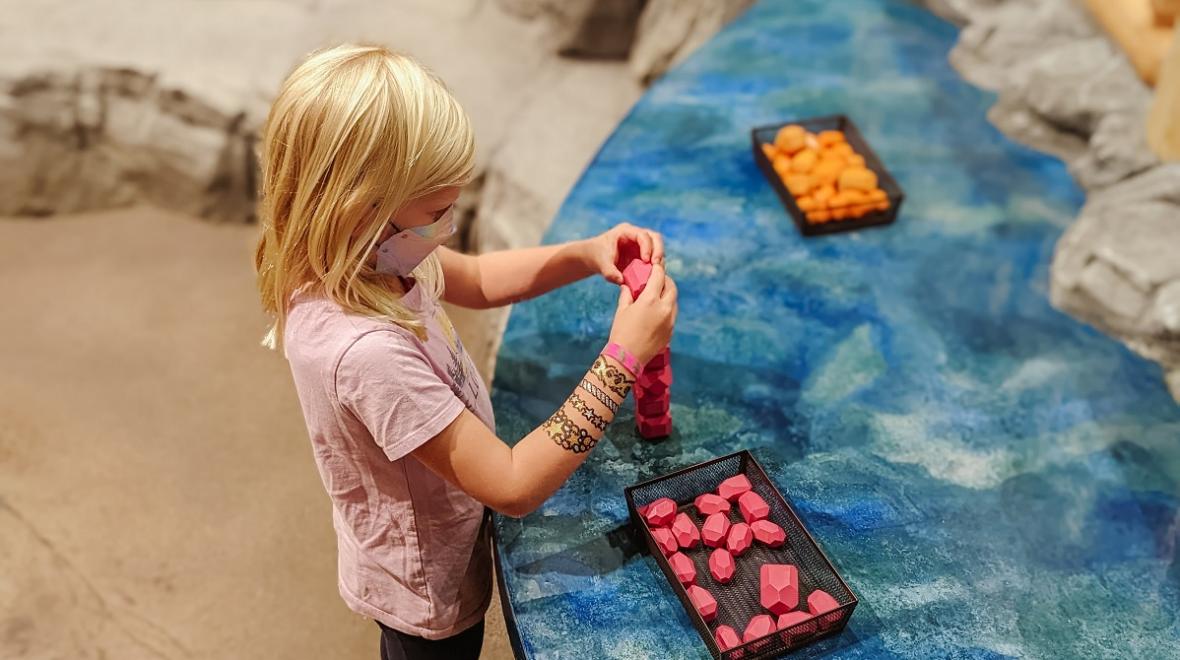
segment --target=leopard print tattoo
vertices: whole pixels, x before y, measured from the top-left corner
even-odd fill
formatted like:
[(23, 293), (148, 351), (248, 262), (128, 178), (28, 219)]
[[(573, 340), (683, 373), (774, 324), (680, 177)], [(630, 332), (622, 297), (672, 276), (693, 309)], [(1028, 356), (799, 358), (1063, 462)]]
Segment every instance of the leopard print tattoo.
[(590, 371), (609, 389), (624, 399), (630, 390), (635, 380), (628, 372), (617, 368), (606, 360), (604, 356), (598, 355)]
[(565, 413), (563, 408), (559, 408), (544, 424), (543, 427), (552, 440), (564, 449), (577, 453), (585, 453), (594, 447), (598, 440), (592, 436), (590, 432), (574, 423)]
[(600, 431), (605, 429), (609, 421), (604, 417), (600, 415), (583, 399), (575, 392), (571, 396), (568, 400), (572, 407), (581, 413), (584, 418)]

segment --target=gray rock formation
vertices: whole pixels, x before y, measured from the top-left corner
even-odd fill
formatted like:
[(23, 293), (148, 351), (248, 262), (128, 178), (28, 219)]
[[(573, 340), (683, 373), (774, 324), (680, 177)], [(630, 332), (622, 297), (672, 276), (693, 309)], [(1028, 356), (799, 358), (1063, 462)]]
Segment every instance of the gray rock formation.
[(4, 82), (0, 121), (0, 215), (42, 216), (114, 207), (145, 201), (209, 219), (247, 221), (254, 216), (256, 168), (252, 150), (256, 135), (256, 124), (242, 105), (219, 107), (208, 98), (199, 98), (180, 89), (164, 87), (154, 76), (127, 68), (88, 67), (67, 71), (32, 71)]
[(609, 58), (629, 58), (631, 70), (643, 85), (648, 85), (686, 57), (752, 4), (755, 0), (497, 0), (504, 9), (515, 15), (536, 21), (543, 25), (554, 52), (569, 56)]
[(1145, 125), (1152, 95), (1123, 56), (1076, 2), (1069, 0), (918, 0), (934, 12), (964, 27), (949, 60), (968, 81), (999, 93), (988, 119), (1013, 139), (1061, 158), (1089, 196), (1080, 218), (1060, 239), (1051, 270), (1051, 300), (1056, 306), (1118, 338), (1142, 355), (1162, 363), (1173, 394), (1180, 400), (1180, 259), (1180, 165), (1162, 166), (1147, 146)]
[(520, 17), (542, 21), (547, 29), (549, 46), (555, 52), (563, 56), (617, 59), (625, 58), (630, 50), (645, 0), (499, 0), (500, 5), (507, 11)]
[(755, 0), (648, 0), (639, 23), (637, 36), (630, 57), (630, 65), (633, 73), (646, 85), (662, 75), (707, 41), (729, 22), (753, 4)]
[(1091, 194), (1079, 218), (1059, 240), (1051, 270), (1051, 301), (1055, 306), (1123, 340), (1135, 351), (1163, 365), (1172, 394), (1180, 400), (1180, 220), (1180, 163), (1160, 166)]

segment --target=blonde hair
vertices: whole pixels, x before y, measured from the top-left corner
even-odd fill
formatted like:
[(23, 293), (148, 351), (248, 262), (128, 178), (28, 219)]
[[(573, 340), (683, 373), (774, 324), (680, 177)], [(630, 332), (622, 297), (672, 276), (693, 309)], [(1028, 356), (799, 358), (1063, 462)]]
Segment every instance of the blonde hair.
[[(402, 304), (381, 275), (366, 263), (387, 220), (412, 200), (469, 181), (474, 163), (474, 137), (468, 116), (441, 81), (413, 59), (378, 46), (346, 44), (313, 53), (290, 74), (281, 87), (264, 126), (259, 157), (261, 172), (259, 215), (262, 232), (255, 254), (257, 282), (264, 310), (274, 316), (274, 323), (261, 343), (271, 349), (280, 347), (290, 298), (301, 289), (313, 287), (349, 311), (393, 322), (424, 337), (424, 321)], [(438, 258), (434, 253), (411, 273), (424, 294), (439, 299), (444, 286)]]

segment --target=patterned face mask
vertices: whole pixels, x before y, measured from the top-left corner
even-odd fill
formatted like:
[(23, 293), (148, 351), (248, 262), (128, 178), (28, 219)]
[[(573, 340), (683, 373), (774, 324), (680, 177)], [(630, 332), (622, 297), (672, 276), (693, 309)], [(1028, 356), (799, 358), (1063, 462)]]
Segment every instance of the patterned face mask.
[(452, 206), (435, 222), (429, 225), (402, 230), (388, 238), (378, 246), (376, 273), (389, 274), (406, 277), (432, 252), (447, 241), (456, 231)]

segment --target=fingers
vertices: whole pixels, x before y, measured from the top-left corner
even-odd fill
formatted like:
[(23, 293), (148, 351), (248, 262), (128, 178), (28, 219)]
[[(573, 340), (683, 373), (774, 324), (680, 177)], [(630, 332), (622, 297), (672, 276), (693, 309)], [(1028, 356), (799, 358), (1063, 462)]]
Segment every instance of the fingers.
[(654, 265), (648, 280), (638, 300), (649, 302), (659, 299), (663, 292), (666, 277), (663, 265)]
[(604, 275), (609, 282), (620, 285), (624, 284), (623, 275), (614, 264), (608, 267), (608, 271)]
[(629, 286), (624, 285), (620, 287), (620, 297), (617, 306), (619, 310), (625, 309), (634, 303), (634, 295)]
[(652, 263), (653, 243), (650, 232), (644, 231), (635, 231), (634, 236), (638, 243), (640, 248), (640, 256), (643, 261)]
[(663, 291), (661, 292), (660, 299), (675, 302), (677, 299), (677, 294), (678, 290), (674, 280), (670, 277), (665, 277), (664, 282)]
[(649, 232), (653, 245), (651, 263), (663, 263), (665, 254), (664, 247), (664, 242), (662, 236), (656, 232)]

